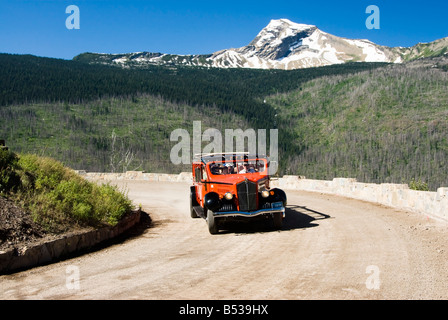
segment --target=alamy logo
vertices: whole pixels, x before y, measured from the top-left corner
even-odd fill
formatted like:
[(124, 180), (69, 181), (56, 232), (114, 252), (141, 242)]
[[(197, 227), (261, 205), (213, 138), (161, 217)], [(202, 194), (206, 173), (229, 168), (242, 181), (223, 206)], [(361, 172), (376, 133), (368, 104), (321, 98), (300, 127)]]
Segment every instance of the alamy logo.
[[(238, 152), (242, 152), (246, 151), (252, 154), (267, 155), (269, 155), (270, 161), (269, 174), (276, 174), (278, 167), (278, 129), (270, 129), (269, 133), (270, 143), (268, 154), (266, 129), (258, 129), (257, 132), (253, 129), (247, 129), (244, 131), (241, 129), (225, 129), (225, 134), (224, 141), (220, 131), (214, 128), (209, 128), (202, 133), (201, 125), (201, 121), (193, 121), (193, 138), (191, 139), (189, 132), (185, 129), (176, 129), (171, 132), (170, 141), (178, 143), (172, 147), (170, 154), (170, 159), (173, 164), (191, 164), (191, 160), (195, 154), (204, 153), (219, 153), (223, 152), (223, 141), (226, 153)], [(202, 142), (211, 142), (203, 148), (202, 147)], [(247, 141), (247, 149), (245, 147)]]
[(70, 265), (66, 267), (66, 288), (69, 290), (79, 290), (80, 288), (80, 271), (78, 266), (74, 265)]
[(379, 290), (380, 288), (381, 281), (380, 280), (380, 270), (378, 266), (374, 265), (370, 265), (366, 267), (366, 274), (370, 274), (366, 280), (366, 288), (370, 290)]
[(74, 5), (68, 5), (66, 9), (66, 14), (70, 14), (71, 15), (66, 18), (66, 20), (65, 24), (67, 29), (71, 30), (72, 29), (80, 29), (80, 11), (78, 6)]
[(376, 29), (380, 29), (380, 10), (378, 6), (374, 5), (371, 5), (366, 8), (366, 14), (370, 14), (366, 20), (365, 24), (368, 30)]

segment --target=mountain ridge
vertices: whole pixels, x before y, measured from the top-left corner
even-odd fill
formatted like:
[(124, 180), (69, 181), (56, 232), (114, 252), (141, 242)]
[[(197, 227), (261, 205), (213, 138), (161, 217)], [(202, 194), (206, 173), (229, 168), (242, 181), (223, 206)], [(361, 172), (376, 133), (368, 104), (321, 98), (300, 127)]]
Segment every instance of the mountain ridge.
[(378, 62), (399, 63), (416, 59), (447, 54), (448, 50), (448, 37), (436, 40), (429, 43), (419, 43), (411, 47), (389, 47), (376, 44), (366, 39), (350, 39), (333, 35), (321, 30), (316, 25), (301, 24), (293, 22), (287, 19), (272, 19), (256, 36), (248, 45), (238, 48), (223, 49), (210, 54), (194, 55), (182, 55), (146, 52), (123, 53), (115, 54), (93, 53), (83, 53), (73, 58), (75, 60), (92, 63), (115, 65), (127, 68), (143, 68), (149, 65), (176, 65), (227, 68), (284, 69), (289, 70), (337, 64), (348, 62)]

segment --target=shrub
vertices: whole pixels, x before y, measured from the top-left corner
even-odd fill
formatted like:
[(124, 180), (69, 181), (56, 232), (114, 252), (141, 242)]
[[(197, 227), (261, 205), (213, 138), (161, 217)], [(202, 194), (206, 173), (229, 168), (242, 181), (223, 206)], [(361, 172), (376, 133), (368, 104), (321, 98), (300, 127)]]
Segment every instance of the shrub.
[(92, 198), (94, 201), (95, 214), (97, 217), (97, 219), (104, 221), (114, 226), (121, 218), (125, 214), (130, 211), (132, 207), (132, 203), (127, 197), (127, 196), (117, 190), (117, 188), (108, 184), (104, 184), (101, 186), (95, 186), (92, 192)]
[(17, 169), (17, 163), (18, 159), (17, 155), (10, 151), (5, 149), (0, 148), (0, 194), (7, 193), (16, 187), (20, 186), (20, 178), (16, 171)]
[(20, 167), (23, 171), (30, 172), (35, 178), (34, 182), (36, 190), (49, 190), (55, 189), (62, 180), (68, 180), (75, 177), (76, 174), (71, 170), (65, 167), (59, 162), (51, 158), (44, 157), (40, 157), (36, 155), (30, 154), (25, 155), (21, 155), (19, 159), (19, 163)]
[(424, 191), (429, 191), (429, 189), (428, 184), (420, 180), (416, 181), (415, 179), (412, 179), (409, 184), (409, 188), (413, 190)]

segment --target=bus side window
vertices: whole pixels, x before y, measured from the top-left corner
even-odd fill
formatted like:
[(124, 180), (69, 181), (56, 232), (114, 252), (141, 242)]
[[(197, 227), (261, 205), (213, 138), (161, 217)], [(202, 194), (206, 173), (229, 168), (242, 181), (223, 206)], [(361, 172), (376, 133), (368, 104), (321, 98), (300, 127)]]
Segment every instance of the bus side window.
[(195, 170), (195, 180), (196, 182), (200, 182), (201, 180), (201, 168), (198, 166), (196, 166), (194, 170)]
[(207, 174), (205, 168), (205, 166), (203, 165), (201, 165), (201, 179), (207, 180)]

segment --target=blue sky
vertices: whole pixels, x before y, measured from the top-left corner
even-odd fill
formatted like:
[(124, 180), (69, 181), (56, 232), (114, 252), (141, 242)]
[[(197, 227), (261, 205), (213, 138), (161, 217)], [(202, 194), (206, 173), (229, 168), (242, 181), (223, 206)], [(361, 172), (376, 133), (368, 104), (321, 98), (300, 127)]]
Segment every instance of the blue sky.
[[(123, 53), (127, 52), (144, 51), (178, 54), (200, 54), (211, 53), (223, 49), (247, 45), (271, 19), (287, 18), (295, 22), (315, 25), (324, 31), (341, 37), (368, 39), (378, 44), (390, 46), (411, 46), (419, 42), (428, 42), (448, 36), (448, 1), (444, 0), (408, 1), (368, 0), (326, 1), (325, 0), (291, 1), (274, 0), (244, 1), (225, 0), (213, 1), (132, 0), (126, 1), (108, 0), (0, 0), (0, 52), (5, 53), (31, 54), (40, 56), (70, 59), (83, 52)], [(80, 10), (80, 30), (68, 30), (64, 24), (68, 16), (64, 11), (68, 5), (77, 5)], [(368, 5), (377, 5), (380, 10), (380, 30), (368, 30), (364, 24), (368, 16), (365, 12)]]

